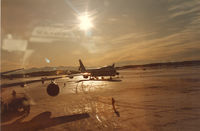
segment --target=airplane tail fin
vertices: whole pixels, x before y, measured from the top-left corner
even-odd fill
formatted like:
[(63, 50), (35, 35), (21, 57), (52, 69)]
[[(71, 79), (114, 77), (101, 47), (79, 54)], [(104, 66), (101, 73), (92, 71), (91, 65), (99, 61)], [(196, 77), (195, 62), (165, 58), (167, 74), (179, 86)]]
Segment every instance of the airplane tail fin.
[(79, 60), (80, 65), (79, 69), (81, 72), (85, 72), (86, 70), (80, 58)]
[(115, 63), (113, 63), (112, 67), (114, 68), (115, 67)]

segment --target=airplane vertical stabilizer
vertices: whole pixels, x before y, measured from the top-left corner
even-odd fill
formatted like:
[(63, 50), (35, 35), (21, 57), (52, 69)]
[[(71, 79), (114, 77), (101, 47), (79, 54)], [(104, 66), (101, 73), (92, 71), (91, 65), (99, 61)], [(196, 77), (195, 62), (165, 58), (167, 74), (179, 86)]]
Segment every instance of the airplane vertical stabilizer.
[(79, 60), (80, 65), (79, 70), (82, 72), (86, 72), (86, 70), (80, 58)]
[(112, 67), (114, 68), (115, 67), (115, 63), (113, 63)]

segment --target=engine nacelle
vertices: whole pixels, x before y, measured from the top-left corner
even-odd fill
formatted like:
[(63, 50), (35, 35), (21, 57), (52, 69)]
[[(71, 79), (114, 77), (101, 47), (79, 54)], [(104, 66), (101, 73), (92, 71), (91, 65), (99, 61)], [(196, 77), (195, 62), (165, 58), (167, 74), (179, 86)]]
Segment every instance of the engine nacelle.
[(70, 79), (73, 79), (73, 76), (69, 76)]
[(88, 75), (83, 75), (83, 78), (88, 78)]
[(59, 85), (54, 82), (51, 82), (47, 87), (47, 91), (48, 95), (53, 96), (57, 96), (59, 94), (60, 90), (59, 86), (57, 86)]

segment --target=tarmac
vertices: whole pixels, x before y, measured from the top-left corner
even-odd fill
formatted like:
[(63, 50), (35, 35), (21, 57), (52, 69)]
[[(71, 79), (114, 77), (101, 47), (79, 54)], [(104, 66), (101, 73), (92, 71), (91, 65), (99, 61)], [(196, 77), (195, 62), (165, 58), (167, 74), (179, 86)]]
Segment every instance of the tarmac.
[(74, 77), (73, 79), (65, 78), (54, 80), (59, 85), (60, 89), (59, 95), (54, 97), (47, 95), (46, 88), (50, 82), (45, 82), (43, 85), (41, 82), (30, 84), (23, 88), (17, 87), (2, 90), (1, 97), (5, 100), (10, 99), (13, 89), (18, 93), (24, 93), (29, 97), (31, 106), (30, 113), (26, 116), (22, 114), (1, 122), (2, 131), (25, 130), (105, 130), (113, 130), (128, 131), (133, 130), (144, 131), (148, 130), (175, 131), (179, 130), (184, 131), (190, 130), (195, 131), (200, 129), (200, 105), (199, 101), (200, 97), (200, 66), (195, 67), (166, 68), (162, 69), (131, 69), (121, 70), (119, 78), (116, 78), (112, 81), (107, 80), (89, 81), (81, 77)]

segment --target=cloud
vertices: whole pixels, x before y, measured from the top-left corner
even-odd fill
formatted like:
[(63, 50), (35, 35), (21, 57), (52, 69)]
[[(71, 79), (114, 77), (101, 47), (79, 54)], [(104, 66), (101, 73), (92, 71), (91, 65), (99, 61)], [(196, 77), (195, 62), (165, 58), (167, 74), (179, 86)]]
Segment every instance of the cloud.
[(113, 17), (114, 18), (108, 18), (108, 22), (114, 22), (118, 21), (118, 19)]
[(111, 60), (119, 62), (120, 61), (128, 61), (126, 60), (133, 61), (148, 61), (157, 61), (157, 62), (165, 60), (166, 61), (174, 60), (175, 61), (179, 61), (181, 57), (182, 60), (188, 59), (189, 60), (200, 59), (200, 53), (197, 53), (197, 51), (196, 51), (196, 55), (187, 52), (191, 52), (195, 50), (194, 49), (200, 51), (200, 45), (199, 47), (200, 39), (190, 39), (192, 38), (192, 34), (183, 31), (183, 32), (176, 33), (171, 35), (160, 38), (148, 40), (140, 42), (134, 43), (130, 43), (123, 47), (115, 51), (110, 52), (102, 57), (102, 60), (107, 61), (107, 62)]
[[(194, 59), (199, 58), (200, 54), (198, 53), (199, 49), (200, 23), (200, 4), (199, 0), (164, 0), (158, 1), (154, 0), (148, 1), (134, 0), (126, 0), (125, 2), (121, 0), (110, 0), (85, 2), (84, 0), (69, 1), (39, 0), (20, 0), (20, 4), (18, 1), (7, 0), (3, 0), (2, 9), (2, 26), (3, 34), (15, 34), (15, 38), (19, 38), (10, 43), (3, 40), (2, 49), (7, 52), (2, 53), (4, 57), (9, 53), (8, 61), (14, 61), (14, 58), (21, 59), (20, 64), (27, 64), (29, 63), (34, 66), (44, 66), (47, 64), (44, 60), (45, 56), (51, 60), (50, 66), (59, 65), (72, 65), (77, 62), (77, 59), (82, 58), (87, 62), (87, 65), (108, 64), (115, 62), (130, 60), (147, 62), (152, 61), (161, 61), (187, 59)], [(73, 7), (78, 11), (87, 11), (93, 14), (94, 18), (94, 27), (88, 34), (80, 31), (77, 27), (77, 13), (75, 13)], [(25, 41), (22, 45), (24, 39)]]
[(136, 32), (132, 33), (130, 33), (122, 35), (120, 37), (112, 39), (111, 42), (111, 43), (116, 44), (122, 44), (123, 43), (124, 44), (131, 41), (133, 42), (134, 41), (142, 41), (148, 39), (148, 37), (155, 35), (157, 32), (144, 32), (142, 33)]
[(179, 2), (176, 4), (172, 4), (168, 9), (169, 12), (172, 12), (170, 16), (168, 17), (171, 18), (175, 18), (180, 16), (189, 15), (189, 14), (194, 15), (194, 13), (196, 13), (200, 11), (199, 5), (200, 7), (200, 2), (196, 0), (192, 0), (188, 1)]
[[(3, 54), (4, 53), (9, 52), (11, 54), (15, 56), (21, 56), (22, 54), (22, 58), (19, 59), (18, 57), (18, 63), (21, 63), (21, 66), (24, 66), (28, 64), (27, 61), (30, 56), (31, 56), (34, 51), (35, 50), (29, 49), (28, 48), (28, 42), (27, 40), (19, 39), (13, 39), (12, 35), (10, 34), (8, 34), (6, 39), (5, 37), (3, 40), (2, 50), (4, 50)], [(7, 60), (9, 61), (10, 58), (8, 56)], [(16, 63), (15, 63), (15, 65), (20, 65)], [(10, 63), (14, 63), (12, 62), (7, 62)]]
[[(182, 1), (176, 4), (171, 5), (168, 9), (169, 11), (182, 10), (195, 7), (199, 5), (197, 4), (200, 4), (200, 2), (197, 0), (191, 0), (189, 1), (185, 0), (187, 1)], [(173, 3), (174, 1), (173, 2), (171, 1), (170, 3)]]
[(197, 12), (198, 11), (200, 11), (199, 7), (195, 7), (195, 8), (184, 10), (178, 11), (172, 14), (172, 16), (171, 14), (169, 18), (173, 18), (181, 16), (186, 15)]
[(3, 40), (3, 42), (2, 49), (5, 50), (10, 51), (8, 52), (17, 51), (25, 51), (27, 47), (28, 43), (27, 44), (27, 40), (15, 39), (9, 38), (8, 40), (7, 38)]
[(74, 28), (69, 26), (67, 27), (66, 27), (63, 25), (58, 26), (54, 25), (55, 26), (47, 25), (45, 26), (36, 26), (33, 30), (30, 38), (30, 42), (37, 42), (48, 43), (52, 43), (54, 41), (64, 40), (69, 39), (73, 39), (75, 36), (74, 37), (73, 33), (75, 29)]

